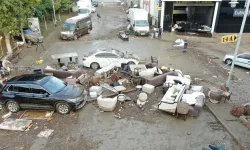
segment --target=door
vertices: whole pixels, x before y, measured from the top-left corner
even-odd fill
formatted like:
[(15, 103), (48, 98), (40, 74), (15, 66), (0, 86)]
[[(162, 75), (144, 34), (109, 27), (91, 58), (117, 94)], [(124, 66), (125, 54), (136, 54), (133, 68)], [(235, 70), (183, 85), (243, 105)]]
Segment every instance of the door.
[(235, 64), (239, 66), (245, 67), (246, 68), (250, 68), (250, 54), (241, 54), (237, 56)]
[(80, 23), (78, 22), (77, 21), (76, 26), (75, 33), (77, 36), (78, 37), (82, 36), (81, 35)]
[(86, 19), (84, 19), (80, 21), (79, 24), (79, 29), (80, 35), (84, 35), (86, 32), (86, 27), (87, 29), (86, 22), (85, 23)]
[(34, 103), (36, 108), (43, 109), (43, 108), (48, 109), (53, 109), (54, 107), (54, 103), (53, 99), (50, 98), (50, 95), (46, 90), (39, 86), (35, 85), (31, 85), (30, 92), (31, 90), (32, 95), (31, 99), (32, 103)]
[(164, 20), (164, 26), (163, 24), (164, 29), (162, 30), (171, 32), (172, 24), (173, 7), (173, 2), (165, 2), (165, 7), (164, 18), (163, 16)]
[(120, 66), (121, 64), (121, 60), (122, 60), (118, 55), (111, 53), (110, 52), (108, 56), (107, 54), (107, 58), (109, 59), (110, 64), (116, 64), (116, 66)]
[(8, 92), (11, 92), (14, 96), (14, 100), (15, 100), (19, 103), (22, 108), (29, 108), (33, 106), (33, 103), (31, 99), (30, 99), (32, 96), (31, 92), (30, 94), (30, 89), (28, 85), (22, 84), (24, 85), (20, 84), (17, 84), (19, 85), (12, 85), (8, 88)]
[(110, 60), (108, 59), (109, 53), (100, 53), (95, 55), (95, 60), (94, 58), (93, 62), (97, 62), (99, 64), (101, 68), (106, 66), (110, 65)]

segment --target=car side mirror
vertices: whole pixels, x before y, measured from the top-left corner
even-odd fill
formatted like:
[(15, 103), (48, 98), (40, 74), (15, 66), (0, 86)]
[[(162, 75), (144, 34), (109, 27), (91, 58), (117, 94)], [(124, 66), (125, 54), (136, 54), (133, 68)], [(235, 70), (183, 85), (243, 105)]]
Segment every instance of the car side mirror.
[(50, 95), (48, 93), (44, 93), (43, 96), (44, 97), (48, 97)]

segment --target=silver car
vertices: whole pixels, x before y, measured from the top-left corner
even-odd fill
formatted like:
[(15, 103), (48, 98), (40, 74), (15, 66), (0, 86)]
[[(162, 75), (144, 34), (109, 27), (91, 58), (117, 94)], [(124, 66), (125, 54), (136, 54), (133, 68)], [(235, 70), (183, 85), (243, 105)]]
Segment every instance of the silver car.
[(23, 29), (24, 36), (27, 43), (31, 44), (36, 43), (42, 43), (44, 39), (44, 37), (37, 32), (35, 32), (28, 28), (24, 28), (26, 29)]
[[(236, 56), (235, 65), (243, 67), (250, 69), (250, 52), (245, 52), (247, 53), (243, 53), (239, 54)], [(224, 57), (223, 61), (227, 64), (231, 65), (232, 64), (234, 55), (232, 54), (228, 54)]]

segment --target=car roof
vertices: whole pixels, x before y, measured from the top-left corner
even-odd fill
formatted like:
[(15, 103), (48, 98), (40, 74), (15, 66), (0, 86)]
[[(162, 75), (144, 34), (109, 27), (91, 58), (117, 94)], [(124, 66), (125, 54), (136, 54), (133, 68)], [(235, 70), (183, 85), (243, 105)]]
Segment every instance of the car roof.
[(42, 74), (25, 74), (23, 75), (17, 76), (12, 78), (9, 80), (8, 80), (7, 84), (39, 84), (49, 76)]
[(78, 16), (72, 17), (67, 19), (65, 22), (66, 23), (70, 23), (74, 24), (78, 22), (78, 21), (83, 19), (91, 17), (89, 15), (83, 16), (85, 15), (80, 15)]

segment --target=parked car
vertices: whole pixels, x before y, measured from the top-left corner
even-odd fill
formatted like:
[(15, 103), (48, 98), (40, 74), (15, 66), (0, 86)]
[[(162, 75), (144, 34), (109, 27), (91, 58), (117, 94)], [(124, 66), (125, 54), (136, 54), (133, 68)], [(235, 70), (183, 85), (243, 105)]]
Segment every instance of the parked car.
[(11, 112), (17, 112), (21, 109), (42, 109), (55, 110), (62, 114), (66, 114), (70, 112), (70, 110), (75, 110), (79, 109), (83, 107), (86, 101), (86, 91), (80, 86), (69, 84), (53, 76), (49, 76), (42, 74), (27, 74), (25, 75), (17, 76), (9, 80), (6, 84), (1, 91), (0, 96), (0, 104), (4, 106)]
[[(43, 42), (44, 38), (44, 37), (37, 32), (33, 31), (29, 28), (24, 28), (23, 31), (24, 37), (27, 43), (31, 44), (41, 42), (39, 43)], [(21, 35), (17, 36), (14, 36), (14, 39), (18, 41), (22, 41), (22, 39)]]
[(92, 0), (92, 5), (96, 7), (98, 7), (98, 0)]
[[(250, 52), (246, 53), (244, 53), (238, 54), (235, 61), (235, 65), (236, 65), (250, 69)], [(223, 59), (225, 63), (230, 65), (232, 64), (234, 55), (232, 54), (228, 54), (223, 58), (225, 59)]]
[(122, 52), (118, 50), (114, 49), (108, 49), (104, 48), (102, 49), (98, 49), (95, 51), (90, 52), (89, 54), (82, 58), (84, 67), (89, 67), (93, 69), (96, 69), (104, 67), (114, 63), (117, 64), (118, 67), (121, 66), (121, 63), (132, 64), (138, 64), (140, 60), (138, 56), (134, 54), (125, 54)]
[(89, 15), (83, 16), (85, 15), (79, 15), (81, 16), (77, 16), (69, 18), (65, 21), (63, 26), (61, 30), (60, 37), (62, 39), (66, 39), (77, 40), (78, 38), (79, 37), (85, 34), (90, 32), (92, 29), (92, 24), (91, 17)]
[(91, 7), (91, 12), (94, 13), (96, 12), (96, 7), (92, 6)]

